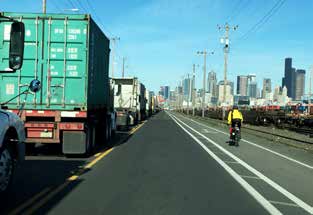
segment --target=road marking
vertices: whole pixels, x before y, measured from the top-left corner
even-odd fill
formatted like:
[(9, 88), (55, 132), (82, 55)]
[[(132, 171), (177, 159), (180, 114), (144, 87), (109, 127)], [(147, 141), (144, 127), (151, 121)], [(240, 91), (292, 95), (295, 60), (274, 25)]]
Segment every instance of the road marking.
[(100, 160), (114, 150), (112, 148), (108, 150), (104, 152), (103, 152), (96, 158), (92, 161), (86, 165), (74, 175), (71, 176), (67, 178), (65, 182), (59, 186), (54, 190), (46, 196), (38, 201), (34, 206), (23, 212), (23, 214), (28, 215), (33, 214), (33, 213), (44, 205), (60, 192), (72, 182), (78, 180), (79, 178), (83, 173), (82, 169), (87, 170), (85, 169), (89, 169), (93, 166)]
[[(224, 161), (225, 163), (234, 164), (239, 164), (239, 162), (235, 161)], [(215, 153), (215, 152), (214, 151), (214, 153)]]
[(173, 119), (173, 117), (182, 124), (193, 131), (199, 135), (201, 135), (209, 142), (215, 145), (222, 151), (233, 159), (237, 161), (243, 166), (255, 175), (262, 179), (264, 181), (271, 186), (276, 190), (285, 196), (293, 202), (298, 205), (306, 211), (312, 214), (313, 214), (313, 209), (310, 205), (306, 203), (296, 196), (285, 189), (269, 178), (264, 175), (260, 172), (242, 160), (225, 149), (217, 143), (202, 134), (179, 119), (175, 116), (172, 117), (171, 115), (170, 115)]
[(112, 152), (114, 148), (111, 148), (106, 151), (102, 153), (95, 159), (83, 167), (83, 169), (89, 169), (93, 166), (100, 160), (111, 152)]
[(245, 178), (254, 179), (261, 180), (261, 178), (254, 176), (240, 175), (241, 177)]
[[(240, 140), (249, 144), (264, 150), (274, 154), (278, 156), (300, 165), (306, 167), (310, 169), (313, 169), (313, 166), (311, 166), (307, 164), (289, 157), (267, 148), (259, 145), (250, 141), (243, 139)], [(224, 132), (220, 130), (213, 128), (202, 123), (196, 121), (192, 119), (182, 116), (182, 117), (191, 121), (199, 125), (204, 126), (211, 129), (224, 134), (228, 136), (229, 136), (229, 133)]]
[(42, 191), (38, 193), (30, 199), (21, 205), (17, 208), (10, 212), (9, 215), (13, 215), (20, 214), (23, 210), (24, 212), (24, 209), (28, 207), (40, 198), (51, 190), (51, 187), (48, 187), (42, 190)]
[(101, 155), (100, 151), (99, 153), (95, 154), (94, 157), (97, 157)]
[(70, 181), (74, 181), (78, 179), (79, 175), (73, 175), (66, 180)]
[(298, 207), (300, 207), (298, 205), (291, 203), (282, 202), (276, 201), (270, 201), (271, 203), (285, 206)]
[(215, 134), (219, 133), (215, 131), (210, 131), (207, 129), (203, 129), (202, 133)]
[(171, 116), (169, 113), (169, 115), (179, 127), (180, 127), (191, 137), (220, 165), (239, 183), (253, 198), (263, 206), (265, 210), (266, 210), (271, 214), (276, 214), (274, 215), (283, 214), (275, 207), (266, 199), (255, 189), (253, 187), (231, 168), (217, 156), (208, 148), (196, 137), (192, 134), (184, 127), (177, 121), (180, 120), (174, 117), (176, 116)]
[[(46, 196), (38, 201), (34, 206), (25, 211), (23, 210), (29, 206), (40, 197), (47, 193), (49, 191), (51, 190), (51, 188), (47, 188), (40, 193), (36, 195), (32, 198), (13, 211), (12, 210), (12, 215), (15, 215), (23, 211), (23, 214), (28, 215), (32, 214), (35, 212), (49, 201), (71, 183), (74, 181), (78, 180), (80, 176), (84, 173), (84, 170), (89, 169), (93, 166), (104, 157), (114, 150), (114, 148), (110, 148), (110, 149), (101, 153), (101, 152), (94, 155), (96, 158), (76, 172), (76, 174), (71, 176), (67, 178), (65, 182), (59, 186)], [(144, 121), (144, 122), (135, 128), (133, 128), (129, 134), (132, 134), (140, 128), (147, 121)], [(46, 190), (46, 189), (50, 189), (47, 192)]]
[(146, 121), (144, 121), (144, 122), (135, 128), (131, 131), (130, 130), (130, 134), (133, 134), (134, 133), (144, 125)]
[(50, 200), (54, 197), (61, 191), (71, 183), (72, 181), (67, 180), (67, 181), (62, 184), (59, 186), (54, 190), (50, 193), (41, 199), (33, 206), (27, 210), (23, 211), (23, 215), (30, 215), (35, 213), (33, 212), (35, 212), (44, 205)]

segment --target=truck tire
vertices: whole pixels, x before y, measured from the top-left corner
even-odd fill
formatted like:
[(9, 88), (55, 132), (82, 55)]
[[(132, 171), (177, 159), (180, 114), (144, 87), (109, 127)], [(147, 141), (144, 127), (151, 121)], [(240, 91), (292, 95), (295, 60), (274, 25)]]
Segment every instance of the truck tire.
[(106, 120), (105, 127), (105, 138), (104, 138), (105, 140), (105, 144), (108, 145), (109, 139), (109, 122), (110, 121)]
[(86, 153), (84, 155), (88, 157), (88, 156), (92, 155), (95, 149), (96, 141), (96, 129), (93, 127), (92, 127), (88, 129), (86, 141)]
[(8, 145), (8, 141), (6, 140), (5, 139), (4, 144), (0, 150), (0, 201), (2, 202), (6, 200), (7, 200), (9, 193), (10, 188), (12, 183), (14, 171), (14, 159), (13, 154), (11, 149)]
[(108, 140), (111, 141), (112, 137), (112, 125), (111, 120), (108, 120), (108, 133), (109, 137), (108, 135)]

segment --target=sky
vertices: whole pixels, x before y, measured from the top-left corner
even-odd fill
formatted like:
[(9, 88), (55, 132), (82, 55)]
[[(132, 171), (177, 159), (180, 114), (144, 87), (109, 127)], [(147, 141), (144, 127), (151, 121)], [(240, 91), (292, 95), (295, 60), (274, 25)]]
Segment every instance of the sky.
[[(228, 59), (228, 80), (236, 82), (236, 75), (256, 74), (259, 88), (262, 88), (262, 78), (271, 78), (273, 87), (281, 84), (281, 79), (284, 74), (284, 58), (293, 57), (293, 67), (307, 70), (313, 65), (313, 44), (312, 40), (313, 30), (311, 23), (313, 19), (313, 0), (307, 0), (202, 0), (134, 0), (130, 1), (122, 0), (109, 1), (105, 0), (47, 0), (47, 13), (71, 13), (67, 9), (76, 8), (80, 9), (78, 13), (90, 13), (95, 20), (109, 38), (120, 37), (115, 46), (116, 53), (115, 74), (121, 77), (122, 63), (122, 58), (125, 57), (125, 76), (136, 76), (145, 84), (147, 89), (157, 92), (161, 86), (168, 85), (173, 89), (177, 86), (182, 78), (186, 77), (188, 73), (192, 73), (192, 65), (196, 63), (196, 88), (202, 88), (203, 66), (203, 56), (197, 55), (197, 51), (215, 52), (207, 57), (207, 72), (214, 70), (217, 74), (218, 80), (223, 80), (224, 62), (224, 55), (220, 38), (224, 35), (223, 31), (218, 29), (217, 25), (224, 26), (227, 21), (232, 26), (238, 25), (238, 29), (229, 31), (230, 41), (230, 51)], [(42, 0), (13, 0), (0, 0), (0, 11), (15, 12), (42, 12)], [(263, 25), (257, 25), (267, 13), (273, 12)], [(307, 78), (306, 91), (308, 88), (308, 70)], [(252, 31), (248, 31), (254, 26), (257, 26)], [(281, 7), (277, 7), (281, 3)]]

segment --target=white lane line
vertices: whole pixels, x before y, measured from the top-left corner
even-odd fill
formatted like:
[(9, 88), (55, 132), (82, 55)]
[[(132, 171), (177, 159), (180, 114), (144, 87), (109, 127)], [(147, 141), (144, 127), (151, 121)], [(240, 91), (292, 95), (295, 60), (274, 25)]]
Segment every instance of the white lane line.
[(216, 134), (220, 132), (213, 131), (209, 131), (208, 129), (204, 129), (203, 128), (202, 133), (215, 134)]
[(276, 215), (283, 214), (275, 207), (247, 182), (241, 177), (231, 168), (217, 156), (209, 149), (196, 137), (192, 134), (185, 128), (173, 117), (169, 114), (169, 115), (179, 127), (180, 127), (191, 137), (219, 164), (237, 181), (253, 198), (263, 206), (265, 210), (267, 210), (270, 214), (274, 214)]
[[(250, 141), (243, 139), (240, 140), (249, 144), (264, 150), (274, 154), (278, 156), (300, 165), (306, 167), (310, 169), (313, 169), (313, 166), (311, 166), (307, 164), (289, 157), (267, 148), (259, 145)], [(208, 128), (216, 131), (220, 133), (222, 133), (228, 136), (229, 136), (229, 134), (220, 130), (213, 128), (202, 123), (196, 121), (192, 119), (182, 116), (182, 117), (191, 121), (199, 125), (204, 126)]]
[(178, 121), (186, 127), (190, 129), (194, 132), (201, 136), (202, 136), (208, 141), (214, 145), (215, 145), (222, 151), (233, 159), (238, 162), (247, 169), (255, 175), (262, 179), (276, 190), (285, 196), (293, 202), (298, 205), (306, 211), (312, 214), (313, 214), (313, 208), (308, 204), (293, 194), (288, 191), (272, 180), (264, 175), (260, 172), (242, 160), (225, 149), (217, 143), (202, 134), (179, 119), (175, 116), (172, 116)]
[(261, 178), (254, 176), (240, 175), (241, 177), (250, 179), (254, 179), (261, 180)]
[(270, 201), (271, 203), (285, 206), (298, 207), (300, 207), (298, 205), (290, 203), (275, 201)]
[[(228, 161), (222, 160), (226, 163), (233, 164), (241, 164), (239, 162), (235, 161)], [(215, 153), (215, 152), (214, 151), (214, 153)]]

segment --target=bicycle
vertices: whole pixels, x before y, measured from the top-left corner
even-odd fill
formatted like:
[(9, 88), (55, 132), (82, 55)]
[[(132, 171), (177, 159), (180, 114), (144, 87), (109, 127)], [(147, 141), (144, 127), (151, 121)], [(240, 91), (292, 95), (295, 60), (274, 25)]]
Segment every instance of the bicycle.
[(232, 145), (239, 146), (239, 142), (241, 138), (240, 131), (240, 129), (237, 122), (236, 122), (234, 127), (232, 128), (231, 135), (231, 142), (230, 140), (229, 145)]

